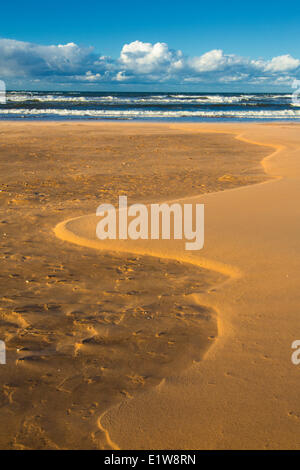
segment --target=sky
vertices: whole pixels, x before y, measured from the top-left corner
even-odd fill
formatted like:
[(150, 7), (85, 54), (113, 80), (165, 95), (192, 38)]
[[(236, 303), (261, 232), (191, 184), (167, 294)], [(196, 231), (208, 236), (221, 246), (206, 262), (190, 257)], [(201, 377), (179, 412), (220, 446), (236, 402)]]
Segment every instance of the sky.
[(300, 1), (280, 2), (266, 0), (240, 1), (163, 0), (159, 1), (115, 0), (88, 0), (84, 2), (64, 0), (26, 1), (13, 0), (1, 4), (0, 57), (0, 78), (6, 82), (8, 88), (22, 89), (119, 90), (143, 90), (147, 91), (172, 90), (193, 91), (197, 89), (212, 91), (279, 90), (285, 91), (291, 88), (292, 81), (300, 78)]

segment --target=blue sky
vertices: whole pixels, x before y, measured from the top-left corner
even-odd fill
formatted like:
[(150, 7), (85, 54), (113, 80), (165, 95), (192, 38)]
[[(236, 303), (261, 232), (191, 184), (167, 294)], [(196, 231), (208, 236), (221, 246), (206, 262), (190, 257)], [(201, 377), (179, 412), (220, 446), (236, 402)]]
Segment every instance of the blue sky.
[(300, 42), (300, 2), (242, 1), (209, 1), (180, 0), (144, 1), (130, 0), (100, 1), (88, 0), (80, 2), (66, 0), (38, 1), (16, 1), (1, 4), (0, 75), (11, 88), (30, 88), (107, 89), (165, 89), (169, 87), (181, 89), (219, 89), (223, 87), (229, 89), (276, 88), (287, 89), (291, 80), (299, 78)]

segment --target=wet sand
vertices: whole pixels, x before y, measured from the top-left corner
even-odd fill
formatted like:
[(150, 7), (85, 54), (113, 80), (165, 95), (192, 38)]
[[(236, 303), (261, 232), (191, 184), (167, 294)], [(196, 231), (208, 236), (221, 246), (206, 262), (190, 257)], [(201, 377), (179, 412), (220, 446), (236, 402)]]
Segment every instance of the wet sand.
[[(245, 125), (191, 125), (74, 123), (0, 123), (2, 256), (1, 285), (1, 335), (8, 347), (8, 365), (1, 367), (1, 406), (3, 417), (0, 432), (0, 448), (233, 448), (297, 446), (295, 433), (299, 426), (294, 389), (289, 391), (287, 381), (293, 388), (297, 370), (290, 362), (290, 343), (297, 338), (296, 303), (298, 246), (290, 238), (295, 208), (290, 205), (293, 188), (289, 179), (292, 173), (296, 193), (298, 183), (291, 152), (297, 156), (299, 127), (295, 126)], [(149, 202), (177, 200), (204, 202), (206, 207), (206, 248), (198, 253), (185, 252), (181, 242), (101, 242), (94, 237), (95, 209), (102, 202), (115, 203), (121, 194), (129, 195), (130, 202)], [(275, 291), (286, 288), (289, 314), (289, 330)], [(286, 222), (274, 235), (278, 203), (288, 205), (284, 215)], [(293, 276), (292, 286), (281, 273), (282, 268)], [(260, 163), (263, 158), (274, 152), (273, 144), (278, 153)], [(284, 432), (277, 430), (278, 422), (284, 422)], [(274, 390), (268, 398), (263, 392), (269, 388)], [(282, 379), (273, 373), (278, 365)], [(281, 235), (286, 237), (287, 246), (283, 247)], [(286, 188), (277, 187), (286, 180)]]

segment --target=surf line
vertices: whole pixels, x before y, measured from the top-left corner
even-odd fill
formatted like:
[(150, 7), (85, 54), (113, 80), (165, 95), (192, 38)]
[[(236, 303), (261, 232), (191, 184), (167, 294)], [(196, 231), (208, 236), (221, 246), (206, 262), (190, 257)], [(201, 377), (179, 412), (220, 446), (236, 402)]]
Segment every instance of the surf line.
[(140, 239), (147, 240), (170, 240), (171, 238), (179, 240), (186, 240), (185, 247), (186, 250), (199, 250), (203, 248), (204, 244), (204, 204), (184, 204), (174, 203), (170, 205), (166, 203), (158, 204), (150, 204), (150, 212), (148, 206), (139, 203), (128, 206), (127, 200), (127, 196), (119, 196), (119, 206), (117, 210), (112, 204), (103, 204), (99, 205), (96, 211), (96, 216), (101, 217), (96, 227), (96, 235), (101, 240), (111, 239), (128, 240), (126, 239), (136, 240)]

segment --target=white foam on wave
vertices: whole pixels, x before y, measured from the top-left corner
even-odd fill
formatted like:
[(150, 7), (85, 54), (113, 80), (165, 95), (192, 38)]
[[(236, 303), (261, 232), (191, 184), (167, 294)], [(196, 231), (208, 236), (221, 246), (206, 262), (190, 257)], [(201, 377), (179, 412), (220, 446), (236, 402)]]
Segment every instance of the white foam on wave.
[(74, 97), (70, 97), (61, 95), (55, 96), (50, 94), (39, 96), (41, 95), (21, 94), (8, 94), (7, 99), (8, 102), (26, 102), (30, 101), (45, 102), (82, 102), (95, 101), (95, 99), (87, 98), (82, 96)]
[(227, 95), (213, 94), (209, 95), (203, 94), (195, 94), (191, 95), (181, 94), (167, 94), (143, 96), (125, 96), (107, 95), (97, 96), (93, 95), (87, 96), (68, 96), (59, 93), (51, 94), (47, 93), (43, 94), (39, 92), (10, 92), (7, 96), (7, 101), (20, 103), (24, 102), (35, 101), (43, 103), (51, 102), (74, 103), (124, 104), (135, 105), (133, 104), (152, 105), (166, 105), (187, 104), (220, 105), (245, 103), (254, 105), (260, 102), (265, 102), (277, 99), (289, 99), (293, 96), (288, 94), (282, 95), (257, 95), (253, 94), (243, 95)]
[(91, 102), (121, 104), (161, 104), (165, 105), (172, 104), (195, 104), (199, 103), (204, 104), (237, 103), (244, 100), (250, 99), (251, 98), (246, 96), (242, 97), (234, 97), (236, 96), (227, 97), (219, 95), (210, 96), (194, 95), (190, 96), (184, 95), (164, 95), (144, 97), (134, 97), (106, 96), (92, 96), (86, 97), (84, 96), (70, 97), (63, 95), (56, 96), (49, 94), (43, 95), (21, 94), (10, 94), (7, 98), (8, 102), (26, 102), (30, 101), (45, 102), (69, 102), (73, 103), (80, 102)]

